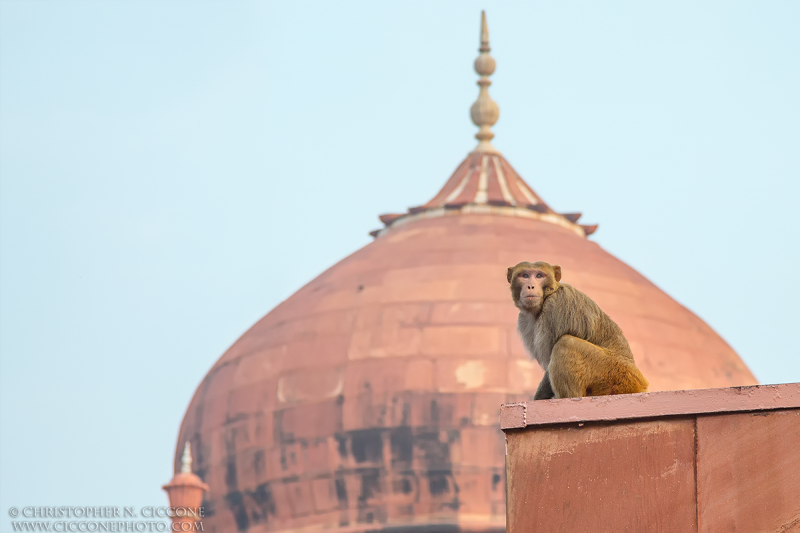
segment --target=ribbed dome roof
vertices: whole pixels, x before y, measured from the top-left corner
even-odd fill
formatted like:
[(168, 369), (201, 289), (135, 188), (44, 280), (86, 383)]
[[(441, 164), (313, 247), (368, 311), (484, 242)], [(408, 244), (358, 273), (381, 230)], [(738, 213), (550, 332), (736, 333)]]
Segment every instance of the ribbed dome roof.
[(732, 349), (707, 325), (635, 271), (586, 238), (595, 226), (577, 226), (578, 215), (556, 215), (489, 144), (498, 111), (486, 92), (494, 62), (488, 55), (488, 35), (484, 18), (479, 62), (481, 93), (472, 114), (479, 127), (479, 143), (433, 200), (404, 214), (381, 216), (386, 227), (374, 233), (377, 239), (324, 272), (261, 319), (223, 355), (200, 384), (182, 423), (175, 459), (177, 471), (185, 441), (189, 441), (195, 456), (195, 472), (208, 484), (203, 525), (208, 532), (327, 531), (505, 531), (504, 442), (497, 422), (501, 403), (531, 399), (543, 372), (526, 354), (516, 331), (516, 315), (506, 280), (506, 268), (524, 260), (543, 260), (562, 266), (564, 280), (590, 295), (621, 327), (652, 390), (750, 385), (757, 382)]
[[(597, 225), (575, 225), (581, 213), (556, 214), (517, 173), (501, 154), (474, 151), (465, 158), (435, 197), (424, 205), (410, 208), (406, 214), (385, 214), (378, 217), (386, 226), (397, 225), (421, 218), (458, 213), (492, 213), (544, 220), (568, 228), (582, 236), (588, 236), (596, 231)], [(382, 231), (377, 229), (370, 234), (377, 237)]]

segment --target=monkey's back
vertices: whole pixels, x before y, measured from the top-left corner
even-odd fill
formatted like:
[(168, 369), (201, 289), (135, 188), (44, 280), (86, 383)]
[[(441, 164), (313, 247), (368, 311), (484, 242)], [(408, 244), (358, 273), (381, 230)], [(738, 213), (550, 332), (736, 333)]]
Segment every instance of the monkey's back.
[(582, 339), (620, 355), (634, 359), (630, 347), (621, 329), (594, 301), (581, 291), (566, 283), (561, 283), (558, 289), (544, 301), (542, 316), (547, 322), (544, 326), (549, 329), (552, 337), (556, 340), (564, 335), (569, 335)]

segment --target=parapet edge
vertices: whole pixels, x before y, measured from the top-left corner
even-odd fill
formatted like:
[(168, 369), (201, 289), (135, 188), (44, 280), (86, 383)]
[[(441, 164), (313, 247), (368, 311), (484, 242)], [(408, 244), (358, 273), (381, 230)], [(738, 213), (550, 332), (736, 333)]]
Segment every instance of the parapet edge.
[(746, 411), (756, 411), (793, 408), (800, 408), (800, 383), (783, 384), (652, 392), (647, 393), (532, 401), (502, 405), (500, 417), (501, 429), (517, 429), (532, 426), (563, 423), (651, 418)]

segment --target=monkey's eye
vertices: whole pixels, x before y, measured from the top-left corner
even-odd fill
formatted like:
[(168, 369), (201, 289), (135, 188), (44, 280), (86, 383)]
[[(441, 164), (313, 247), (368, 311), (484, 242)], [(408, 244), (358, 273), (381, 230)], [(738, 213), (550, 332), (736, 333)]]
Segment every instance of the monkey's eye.
[(536, 278), (540, 278), (539, 279), (544, 277), (544, 274), (540, 273), (537, 273), (536, 276)]
[(520, 276), (523, 278), (529, 278), (529, 274), (527, 273), (522, 273)]

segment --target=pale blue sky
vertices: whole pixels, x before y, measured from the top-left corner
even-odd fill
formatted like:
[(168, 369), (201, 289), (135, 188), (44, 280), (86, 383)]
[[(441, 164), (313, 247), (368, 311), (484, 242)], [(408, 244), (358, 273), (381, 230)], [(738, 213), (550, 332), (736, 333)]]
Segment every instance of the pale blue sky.
[(367, 243), (380, 213), (401, 211), (430, 199), (476, 142), (468, 111), (477, 94), (472, 63), (477, 54), (480, 10), (486, 8), (497, 70), (491, 92), (501, 111), (494, 144), (549, 204), (561, 212), (583, 211), (583, 222), (601, 224), (593, 240), (638, 270), (709, 323), (728, 341), (763, 383), (800, 381), (800, 349), (795, 339), (800, 321), (799, 245), (796, 209), (800, 186), (800, 1), (706, 2), (334, 2), (71, 1), (1, 1), (0, 6), (0, 511), (0, 530), (7, 531), (11, 505), (161, 505), (167, 502), (159, 486), (170, 478), (176, 434), (186, 406), (204, 374), (232, 342), (275, 305), (332, 264)]

